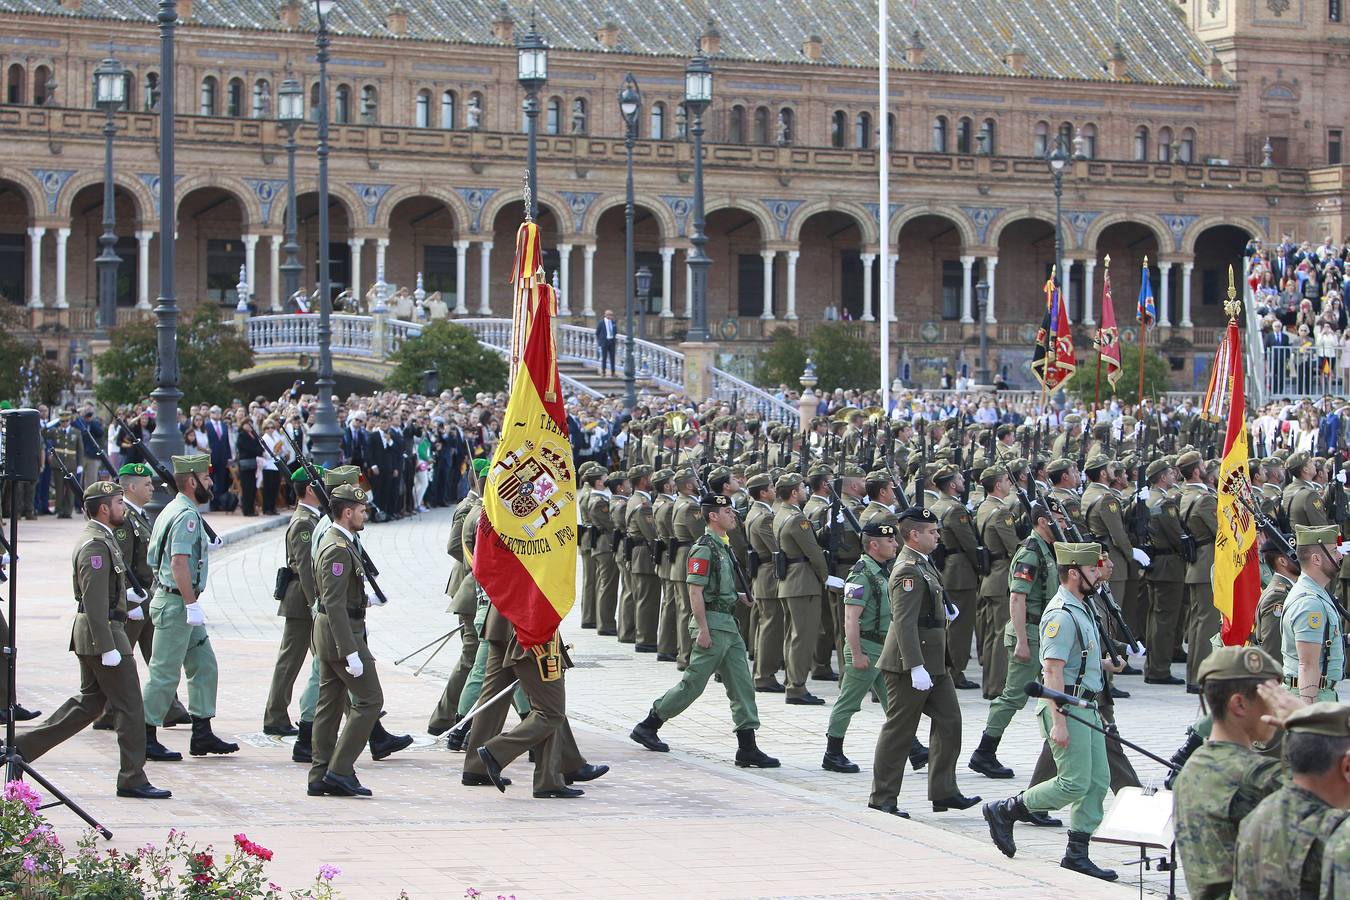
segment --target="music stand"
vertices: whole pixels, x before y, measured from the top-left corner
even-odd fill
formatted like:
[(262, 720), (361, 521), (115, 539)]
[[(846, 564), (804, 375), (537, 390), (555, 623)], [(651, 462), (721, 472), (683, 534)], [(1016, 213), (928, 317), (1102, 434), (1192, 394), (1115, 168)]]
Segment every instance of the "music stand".
[(1176, 849), (1174, 831), (1173, 792), (1164, 789), (1125, 787), (1118, 792), (1114, 803), (1092, 836), (1094, 842), (1137, 847), (1139, 851), (1139, 892), (1143, 897), (1143, 870), (1152, 868), (1155, 861), (1149, 854), (1149, 850), (1159, 850), (1164, 852), (1156, 859), (1157, 870), (1169, 872), (1169, 900), (1176, 898)]
[[(43, 787), (56, 800), (40, 805), (39, 810), (63, 804), (107, 840), (112, 838), (112, 832), (95, 819), (21, 757), (15, 744), (17, 692), (16, 685), (17, 663), (17, 639), (18, 531), (17, 484), (21, 481), (37, 481), (16, 471), (18, 465), (12, 465), (14, 447), (8, 445), (17, 428), (12, 428), (20, 417), (31, 418), (35, 426), (38, 414), (33, 408), (0, 412), (0, 481), (10, 484), (13, 498), (9, 526), (8, 544), (11, 549), (8, 601), (9, 638), (3, 648), (8, 678), (8, 687), (5, 701), (8, 717), (5, 728), (4, 758), (8, 780), (15, 780), (27, 775)], [(31, 448), (39, 460), (45, 448)], [(33, 431), (40, 438), (41, 431)]]

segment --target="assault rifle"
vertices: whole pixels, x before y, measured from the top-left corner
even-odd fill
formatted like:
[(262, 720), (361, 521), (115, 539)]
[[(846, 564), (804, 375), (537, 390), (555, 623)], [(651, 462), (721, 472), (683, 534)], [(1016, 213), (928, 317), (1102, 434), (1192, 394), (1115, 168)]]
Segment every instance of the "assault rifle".
[[(1132, 510), (1132, 542), (1135, 547), (1145, 547), (1148, 543), (1150, 513), (1145, 499), (1147, 487), (1146, 471), (1147, 467), (1141, 455), (1136, 476), (1134, 504)], [(1151, 422), (1146, 421), (1141, 441), (1139, 445), (1142, 454), (1149, 445)]]
[[(148, 446), (122, 419), (111, 406), (104, 404), (110, 414), (111, 420), (121, 428), (131, 439), (166, 490), (176, 493), (178, 492), (176, 481), (172, 473), (157, 457)], [(219, 538), (206, 519), (201, 517), (203, 532), (211, 543), (217, 543)], [(169, 422), (164, 427), (173, 427)], [(194, 482), (200, 483), (193, 475)]]
[[(62, 479), (77, 496), (83, 496), (83, 488), (78, 478), (70, 470), (59, 453), (52, 451), (50, 455), (56, 463), (62, 474)], [(149, 598), (149, 591), (136, 574), (129, 560), (123, 571), (129, 584), (138, 596), (144, 599)], [(113, 480), (117, 481), (115, 473)], [(6, 544), (6, 553), (8, 549)]]
[[(732, 565), (733, 575), (737, 591), (745, 595), (748, 601), (753, 603), (754, 599), (750, 581), (733, 552), (728, 547), (727, 551)], [(698, 494), (702, 496), (708, 493), (707, 488), (700, 474), (695, 470), (694, 477)]]
[(919, 424), (922, 429), (920, 437), (920, 464), (915, 483), (915, 504), (921, 509), (926, 508), (926, 493), (924, 485), (926, 478), (926, 472), (928, 460), (929, 442), (927, 423), (921, 419)]

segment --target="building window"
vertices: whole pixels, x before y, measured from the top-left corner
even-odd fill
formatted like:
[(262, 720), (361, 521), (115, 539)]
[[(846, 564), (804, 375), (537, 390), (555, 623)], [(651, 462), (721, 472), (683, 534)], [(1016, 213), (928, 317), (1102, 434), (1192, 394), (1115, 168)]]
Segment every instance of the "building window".
[(235, 306), (238, 300), (236, 286), (239, 281), (240, 268), (245, 262), (245, 249), (241, 240), (206, 240), (206, 281), (207, 297), (219, 305)]
[(947, 320), (959, 320), (961, 312), (961, 300), (964, 277), (964, 270), (962, 264), (955, 260), (942, 260), (942, 319)]
[(1073, 124), (1069, 122), (1062, 122), (1057, 131), (1057, 136), (1058, 146), (1062, 147), (1066, 154), (1072, 152), (1072, 142), (1075, 130)]
[(666, 119), (666, 105), (662, 102), (655, 102), (651, 108), (649, 116), (649, 138), (653, 140), (666, 140), (666, 135), (665, 123)]
[(258, 119), (270, 117), (271, 98), (270, 83), (265, 79), (259, 79), (254, 83), (252, 102), (252, 117)]
[(1342, 22), (1342, 0), (1329, 0), (1328, 7), (1328, 15), (1329, 21), (1337, 23)]
[(244, 85), (242, 79), (234, 78), (229, 81), (227, 87), (227, 101), (226, 114), (231, 117), (239, 117), (243, 115), (244, 103)]
[(959, 154), (969, 154), (972, 150), (972, 122), (968, 117), (963, 117), (958, 120), (957, 126), (956, 143), (956, 149)]
[(1179, 148), (1179, 158), (1182, 163), (1190, 163), (1194, 162), (1196, 158), (1195, 151), (1196, 134), (1194, 129), (1186, 128), (1182, 132)]
[(561, 99), (557, 97), (553, 97), (547, 100), (545, 118), (545, 133), (551, 135), (556, 135), (560, 134), (561, 128), (561, 118), (562, 112)]
[(938, 116), (933, 120), (932, 129), (932, 151), (938, 153), (944, 153), (948, 152), (948, 121), (946, 117), (942, 116)]
[(767, 107), (762, 106), (756, 108), (754, 116), (754, 143), (761, 145), (769, 145), (772, 141), (770, 122), (770, 114)]
[(428, 128), (430, 121), (430, 92), (424, 89), (418, 92), (415, 103), (415, 127), (422, 128)]
[(1048, 123), (1044, 121), (1039, 121), (1034, 128), (1033, 141), (1033, 155), (1037, 157), (1045, 157), (1049, 151), (1048, 141), (1049, 129)]
[(320, 97), (319, 84), (316, 82), (311, 85), (309, 111), (309, 116), (312, 121), (318, 122), (320, 102)]
[(42, 106), (46, 105), (48, 98), (48, 83), (51, 79), (50, 69), (46, 66), (38, 66), (34, 72), (33, 87), (33, 105)]
[(1148, 157), (1149, 143), (1149, 127), (1140, 125), (1136, 128), (1134, 138), (1134, 161), (1147, 161)]
[(1172, 145), (1173, 133), (1170, 127), (1164, 127), (1159, 130), (1157, 140), (1157, 160), (1160, 162), (1171, 162), (1173, 157), (1173, 149)]
[(457, 252), (453, 245), (426, 245), (423, 249), (424, 288), (428, 293), (439, 292), (453, 304), (453, 299), (458, 297)]
[(157, 72), (149, 72), (144, 76), (143, 89), (143, 102), (145, 111), (150, 111), (154, 109), (158, 102), (159, 86), (159, 77)]
[(378, 89), (372, 85), (367, 85), (362, 88), (361, 101), (361, 120), (363, 124), (375, 124), (378, 120)]
[(1343, 131), (1339, 129), (1328, 130), (1327, 151), (1327, 165), (1342, 165), (1342, 147)]
[(7, 102), (11, 104), (23, 104), (26, 99), (26, 70), (21, 64), (14, 64), (9, 67), (7, 77)]
[(1081, 138), (1079, 151), (1084, 159), (1092, 159), (1096, 158), (1097, 142), (1097, 127), (1093, 124), (1087, 124), (1082, 127), (1079, 137)]
[(208, 76), (201, 81), (199, 104), (199, 114), (203, 116), (215, 116), (217, 112), (217, 93), (218, 81), (212, 76)]
[(735, 104), (730, 111), (728, 133), (728, 142), (736, 144), (744, 143), (746, 134), (745, 107)]
[(886, 135), (888, 148), (895, 149), (897, 132), (896, 129), (896, 117), (894, 113), (888, 113), (886, 117), (887, 127)]
[(333, 121), (338, 124), (349, 124), (351, 120), (352, 89), (349, 85), (341, 84), (336, 87)]
[[(765, 286), (763, 260), (759, 253), (737, 254), (737, 274), (736, 315), (743, 317), (757, 317), (762, 314), (764, 307), (763, 299)], [(775, 279), (772, 304), (777, 300), (776, 288), (777, 284)]]
[(675, 112), (675, 139), (680, 140), (685, 140), (688, 136), (688, 117), (684, 102), (679, 102), (676, 107)]
[(855, 121), (855, 146), (859, 149), (868, 149), (871, 145), (872, 122), (870, 114), (866, 112), (861, 112), (857, 114)]
[(832, 114), (831, 125), (831, 146), (840, 149), (844, 148), (846, 144), (847, 118), (847, 114), (841, 110), (837, 110)]
[(440, 128), (449, 130), (456, 128), (456, 114), (457, 98), (455, 92), (451, 90), (444, 90), (441, 95)]
[(982, 121), (978, 139), (977, 151), (984, 155), (993, 155), (997, 154), (996, 129), (996, 123), (991, 117)]

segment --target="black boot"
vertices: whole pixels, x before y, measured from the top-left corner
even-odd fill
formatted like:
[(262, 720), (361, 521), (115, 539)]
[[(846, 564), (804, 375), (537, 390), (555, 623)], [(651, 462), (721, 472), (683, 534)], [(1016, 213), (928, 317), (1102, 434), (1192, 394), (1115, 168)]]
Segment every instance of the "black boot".
[(822, 768), (828, 771), (850, 774), (860, 772), (860, 767), (847, 758), (843, 751), (843, 737), (835, 737), (827, 735), (827, 749), (822, 760)]
[(1002, 738), (989, 735), (986, 730), (982, 735), (980, 743), (968, 762), (968, 768), (991, 779), (1010, 779), (1014, 777), (1014, 772), (999, 761), (995, 753)]
[(1070, 831), (1068, 835), (1068, 840), (1065, 855), (1060, 863), (1061, 867), (1096, 878), (1107, 881), (1115, 881), (1118, 876), (1114, 870), (1102, 869), (1090, 860), (1088, 854), (1089, 833)]
[(1204, 742), (1204, 738), (1196, 732), (1193, 726), (1188, 727), (1184, 743), (1177, 749), (1169, 760), (1169, 764), (1173, 767), (1164, 780), (1164, 787), (1170, 790), (1175, 779), (1188, 759)]
[(909, 761), (914, 771), (918, 771), (924, 768), (928, 764), (929, 758), (929, 750), (915, 737), (912, 742), (909, 754)]
[(669, 746), (659, 739), (658, 732), (663, 722), (653, 709), (644, 720), (636, 725), (630, 733), (630, 738), (647, 749), (656, 752), (668, 752)]
[(298, 735), (292, 750), (292, 761), (299, 763), (312, 763), (312, 757), (312, 735), (313, 723), (301, 720), (298, 723)]
[(457, 726), (452, 728), (447, 737), (447, 748), (452, 751), (462, 752), (466, 743), (471, 726), (471, 722), (463, 727)]
[(780, 766), (780, 761), (769, 756), (757, 747), (754, 730), (747, 728), (735, 731), (739, 746), (735, 758), (736, 767), (776, 768)]
[(146, 759), (152, 761), (182, 761), (182, 753), (168, 749), (157, 740), (155, 726), (146, 725)]
[(382, 760), (396, 752), (403, 750), (412, 745), (414, 739), (409, 735), (393, 735), (384, 728), (381, 722), (377, 720), (369, 740), (369, 747), (372, 757), (377, 761)]
[(210, 717), (193, 717), (192, 718), (192, 735), (189, 752), (193, 756), (204, 756), (212, 754), (222, 755), (236, 752), (240, 749), (238, 744), (223, 741), (213, 733), (210, 724)]
[(1000, 851), (1010, 858), (1015, 855), (1016, 847), (1013, 831), (1015, 823), (1023, 819), (1029, 813), (1020, 793), (1005, 800), (985, 803), (982, 808), (982, 813), (987, 822), (991, 838)]

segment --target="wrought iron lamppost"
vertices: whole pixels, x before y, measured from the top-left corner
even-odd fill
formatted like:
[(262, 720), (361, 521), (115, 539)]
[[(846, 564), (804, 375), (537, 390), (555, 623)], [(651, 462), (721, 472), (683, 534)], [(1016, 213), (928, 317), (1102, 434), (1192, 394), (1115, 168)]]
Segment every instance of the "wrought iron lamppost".
[(1056, 139), (1055, 147), (1046, 158), (1053, 177), (1056, 208), (1055, 225), (1055, 282), (1061, 289), (1059, 294), (1063, 295), (1063, 286), (1066, 280), (1063, 263), (1062, 208), (1062, 186), (1064, 170), (1069, 162), (1069, 157), (1065, 150), (1063, 135), (1059, 134)]
[(645, 339), (645, 318), (648, 312), (649, 308), (653, 275), (650, 269), (644, 265), (638, 269), (635, 275), (639, 321), (638, 335), (640, 339)]
[(526, 214), (530, 220), (537, 219), (538, 200), (537, 165), (537, 124), (539, 113), (538, 93), (547, 81), (547, 45), (535, 30), (532, 18), (530, 30), (517, 43), (518, 59), (518, 80), (525, 92), (524, 110), (527, 130), (527, 174), (529, 185)]
[(705, 342), (709, 340), (707, 298), (707, 286), (708, 272), (711, 262), (705, 251), (706, 245), (702, 156), (703, 114), (711, 104), (713, 95), (713, 72), (706, 57), (699, 53), (687, 65), (685, 75), (685, 106), (687, 114), (693, 116), (691, 131), (694, 138), (694, 203), (691, 248), (687, 258), (692, 298), (692, 316), (687, 339), (692, 342)]
[(988, 365), (987, 329), (988, 321), (987, 310), (990, 288), (988, 281), (983, 278), (976, 284), (976, 292), (980, 327), (979, 334), (979, 368), (978, 377), (980, 386), (990, 385), (990, 375)]
[(619, 98), (619, 107), (625, 123), (626, 171), (625, 234), (625, 275), (626, 331), (624, 376), (625, 388), (625, 408), (630, 414), (636, 406), (635, 381), (635, 360), (634, 299), (635, 275), (634, 224), (635, 212), (633, 169), (633, 152), (637, 134), (637, 127), (641, 106), (641, 96), (635, 79), (630, 73), (625, 79)]
[(116, 222), (113, 171), (113, 144), (116, 128), (113, 116), (125, 106), (127, 90), (127, 73), (119, 61), (110, 56), (101, 62), (94, 73), (95, 103), (107, 115), (103, 131), (105, 139), (105, 158), (103, 204), (103, 233), (99, 239), (102, 251), (95, 260), (98, 277), (98, 328), (104, 333), (116, 325), (117, 273), (120, 261), (115, 249), (116, 241), (115, 226)]
[(310, 430), (311, 452), (316, 462), (332, 467), (339, 462), (341, 433), (337, 423), (333, 397), (334, 381), (331, 350), (331, 313), (332, 309), (329, 234), (328, 135), (327, 63), (329, 59), (328, 17), (336, 4), (336, 0), (314, 0), (317, 23), (316, 45), (319, 68), (319, 103), (317, 111), (318, 134), (316, 152), (318, 163), (319, 263), (319, 316), (317, 332), (319, 355), (318, 376), (316, 381), (317, 395), (314, 422)]
[(288, 203), (284, 249), (287, 257), (280, 267), (283, 278), (283, 288), (287, 304), (299, 289), (299, 274), (303, 267), (298, 259), (295, 160), (297, 131), (304, 119), (304, 93), (301, 84), (293, 77), (288, 76), (283, 82), (279, 90), (279, 120), (287, 135), (287, 153)]

